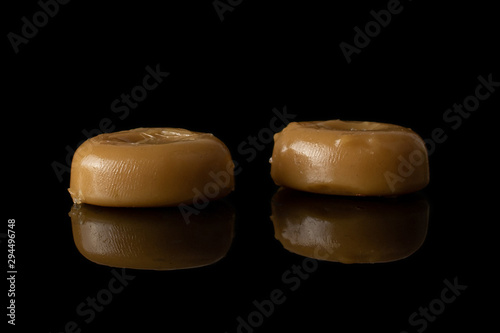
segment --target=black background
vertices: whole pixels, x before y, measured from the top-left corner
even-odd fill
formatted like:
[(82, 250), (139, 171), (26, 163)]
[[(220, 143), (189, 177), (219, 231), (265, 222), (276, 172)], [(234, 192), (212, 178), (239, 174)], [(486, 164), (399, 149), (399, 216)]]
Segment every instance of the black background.
[[(43, 332), (62, 332), (68, 321), (75, 321), (83, 332), (127, 331), (137, 324), (145, 330), (195, 332), (236, 332), (238, 316), (246, 318), (255, 308), (252, 302), (267, 299), (274, 288), (285, 291), (286, 301), (254, 331), (362, 332), (366, 331), (417, 332), (407, 321), (411, 314), (440, 296), (445, 278), (469, 287), (428, 326), (426, 332), (452, 332), (467, 326), (483, 330), (495, 324), (496, 282), (496, 204), (497, 168), (495, 136), (500, 87), (454, 130), (443, 118), (445, 111), (474, 93), (480, 75), (500, 82), (498, 12), (491, 5), (452, 2), (438, 5), (431, 1), (402, 1), (403, 10), (347, 64), (339, 45), (342, 41), (352, 45), (356, 26), (362, 28), (373, 19), (369, 11), (386, 9), (388, 1), (354, 2), (269, 2), (244, 0), (220, 20), (212, 1), (186, 2), (118, 2), (114, 5), (76, 1), (60, 6), (58, 13), (15, 53), (6, 35), (10, 32), (20, 34), (23, 16), (30, 18), (41, 8), (34, 0), (3, 10), (5, 69), (3, 92), (4, 162), (6, 166), (2, 233), (7, 232), (7, 219), (16, 218), (16, 327), (8, 330), (28, 328)], [(55, 160), (64, 165), (68, 150), (86, 138), (83, 132), (98, 129), (102, 118), (110, 118), (115, 131), (139, 127), (181, 127), (216, 135), (226, 143), (243, 170), (236, 178), (236, 191), (227, 198), (236, 211), (235, 236), (227, 256), (212, 266), (165, 272), (129, 270), (136, 278), (88, 325), (75, 311), (77, 306), (109, 284), (111, 268), (87, 261), (75, 248), (68, 214), (72, 204), (68, 191), (69, 173), (60, 182), (52, 166)], [(285, 108), (299, 121), (329, 119), (383, 121), (410, 127), (427, 139), (436, 128), (442, 128), (448, 137), (430, 155), (431, 182), (423, 192), (430, 202), (429, 230), (423, 247), (409, 258), (392, 263), (368, 265), (319, 262), (318, 269), (293, 292), (282, 280), (282, 274), (304, 259), (285, 250), (274, 237), (270, 200), (277, 189), (269, 175), (270, 142), (251, 162), (237, 150), (239, 145), (269, 126), (273, 108)], [(111, 103), (143, 81), (146, 66), (157, 67), (171, 74), (122, 120), (111, 109)], [(8, 285), (4, 283), (3, 300), (6, 307)], [(6, 268), (6, 240), (1, 239)]]

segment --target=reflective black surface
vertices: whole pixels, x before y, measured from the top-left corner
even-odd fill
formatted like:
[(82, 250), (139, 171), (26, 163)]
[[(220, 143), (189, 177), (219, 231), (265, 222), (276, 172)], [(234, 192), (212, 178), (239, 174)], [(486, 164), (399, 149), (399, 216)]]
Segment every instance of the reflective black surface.
[(200, 267), (212, 264), (224, 257), (229, 249), (234, 235), (234, 212), (230, 205), (226, 204), (222, 201), (216, 201), (208, 205), (203, 210), (187, 219), (177, 207), (145, 209), (101, 207), (83, 204), (73, 206), (69, 214), (71, 218), (74, 241), (76, 246), (81, 254), (92, 262), (112, 267), (125, 268), (159, 270), (173, 270)]
[(425, 239), (428, 227), (429, 213), (429, 205), (421, 193), (397, 198), (366, 198), (318, 195), (281, 188), (272, 198), (272, 219), (275, 231), (275, 237), (291, 252), (315, 259), (346, 263), (377, 263), (394, 261), (404, 259), (420, 248)]
[[(340, 2), (328, 6), (322, 3), (246, 1), (164, 2), (160, 4), (122, 3), (115, 6), (72, 1), (52, 7), (51, 15), (35, 14), (43, 9), (38, 2), (6, 3), (4, 39), (5, 52), (3, 146), (6, 164), (1, 245), (7, 271), (7, 219), (16, 219), (16, 327), (4, 323), (8, 331), (77, 332), (125, 332), (138, 325), (144, 331), (221, 332), (454, 332), (467, 326), (470, 331), (486, 331), (496, 327), (495, 288), (497, 253), (495, 224), (497, 115), (500, 91), (497, 42), (498, 22), (494, 8), (476, 3), (439, 4), (423, 1)], [(184, 248), (183, 252), (204, 259), (186, 266), (202, 266), (172, 270), (121, 268), (99, 259), (100, 265), (82, 255), (78, 227), (115, 225), (108, 221), (95, 219), (75, 225), (67, 214), (73, 205), (67, 191), (72, 153), (83, 140), (100, 132), (162, 126), (212, 133), (227, 144), (236, 163), (236, 190), (224, 199), (230, 209), (209, 233), (201, 220), (181, 227), (176, 236), (180, 243), (193, 235), (186, 232), (192, 227), (202, 231), (195, 248)], [(383, 121), (412, 128), (426, 140), (429, 152), (431, 179), (412, 220), (404, 220), (401, 212), (390, 213), (391, 207), (369, 215), (407, 239), (404, 251), (368, 256), (359, 245), (332, 261), (309, 258), (279, 241), (291, 241), (289, 226), (269, 217), (277, 215), (274, 197), (279, 189), (268, 175), (273, 133), (288, 122), (327, 119)], [(123, 246), (137, 241), (144, 251), (159, 246), (158, 238), (176, 235), (164, 228), (149, 234), (140, 227), (141, 239), (116, 238)], [(298, 201), (290, 209), (305, 218), (309, 207), (321, 212), (321, 199), (305, 207)], [(378, 228), (363, 237), (378, 236), (378, 245), (396, 245), (394, 234), (381, 235)], [(348, 217), (353, 212), (334, 209), (343, 222), (369, 223), (367, 217)], [(15, 54), (8, 33), (29, 34)], [(358, 48), (349, 64), (340, 46), (343, 41)], [(214, 5), (230, 4), (222, 22)], [(389, 7), (392, 11), (390, 23), (376, 31), (376, 17), (386, 23)], [(385, 261), (373, 264), (344, 264), (336, 261), (357, 261), (360, 255), (364, 261)], [(332, 224), (330, 216), (314, 215), (325, 227)], [(9, 285), (4, 283), (2, 300), (6, 312)], [(357, 31), (365, 31), (367, 24), (371, 35), (368, 43)], [(417, 230), (415, 239), (400, 229)], [(41, 27), (29, 28), (34, 16)], [(205, 246), (215, 238), (218, 248)], [(428, 211), (428, 221), (424, 229), (424, 211)]]

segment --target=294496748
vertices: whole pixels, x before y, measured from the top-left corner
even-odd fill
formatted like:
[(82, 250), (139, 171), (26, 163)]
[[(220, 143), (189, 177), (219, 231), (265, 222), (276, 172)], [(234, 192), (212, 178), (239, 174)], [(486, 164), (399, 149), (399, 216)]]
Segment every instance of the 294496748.
[(7, 238), (7, 253), (7, 272), (8, 290), (7, 295), (9, 299), (7, 309), (7, 313), (8, 323), (15, 326), (16, 312), (16, 276), (17, 272), (16, 268), (15, 245), (16, 245), (15, 240), (15, 219), (8, 219)]

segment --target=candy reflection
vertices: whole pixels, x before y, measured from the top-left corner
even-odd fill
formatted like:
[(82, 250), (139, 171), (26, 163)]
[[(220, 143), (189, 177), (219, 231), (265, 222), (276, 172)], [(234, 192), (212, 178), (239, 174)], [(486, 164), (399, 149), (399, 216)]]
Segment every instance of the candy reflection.
[(306, 193), (288, 189), (280, 188), (272, 200), (272, 219), (275, 230), (275, 236), (287, 250), (310, 258), (347, 263), (371, 263), (395, 261), (407, 257), (420, 248), (426, 236), (428, 224), (429, 206), (425, 198), (421, 195), (417, 194), (395, 198), (365, 198), (330, 196)]
[(73, 206), (69, 214), (72, 222), (73, 235), (76, 246), (81, 254), (89, 260), (96, 263), (113, 267), (158, 270), (170, 270), (191, 268), (209, 265), (216, 262), (225, 256), (229, 249), (233, 238), (234, 214), (232, 207), (221, 201), (213, 201), (197, 215), (191, 215), (187, 224), (178, 208), (124, 208), (102, 207), (84, 204)]

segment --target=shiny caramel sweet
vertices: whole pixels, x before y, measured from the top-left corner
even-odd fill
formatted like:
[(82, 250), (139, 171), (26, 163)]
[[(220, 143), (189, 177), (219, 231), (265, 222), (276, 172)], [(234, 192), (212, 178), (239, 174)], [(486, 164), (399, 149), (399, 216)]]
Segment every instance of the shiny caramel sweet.
[(80, 253), (90, 261), (103, 265), (122, 268), (157, 270), (173, 270), (199, 267), (213, 264), (225, 256), (231, 245), (234, 232), (234, 210), (226, 203), (219, 200), (210, 202), (205, 209), (194, 215), (187, 222), (177, 207), (147, 208), (128, 208), (106, 207), (83, 204), (73, 206), (69, 214), (71, 218), (74, 242)]
[(284, 188), (280, 188), (272, 199), (272, 214), (271, 219), (274, 225), (276, 239), (280, 241), (284, 248), (299, 255), (322, 260), (346, 263), (375, 263), (396, 261), (408, 257), (420, 248), (426, 237), (429, 217), (429, 206), (427, 200), (420, 194), (392, 198), (352, 197), (331, 196), (304, 192)]
[(410, 129), (391, 124), (367, 122), (331, 120), (325, 121), (293, 122), (274, 136), (274, 147), (271, 160), (271, 176), (277, 185), (315, 193), (355, 196), (393, 196), (417, 191), (425, 187), (429, 181), (428, 157), (424, 142), (419, 135)]
[(103, 206), (120, 207), (141, 207), (174, 206), (182, 203), (190, 205), (198, 194), (213, 200), (223, 197), (234, 189), (234, 165), (229, 151), (225, 144), (211, 134), (195, 132), (178, 128), (139, 128), (131, 130), (102, 134), (87, 140), (76, 150), (72, 161), (70, 186), (69, 191), (74, 203), (85, 203)]

